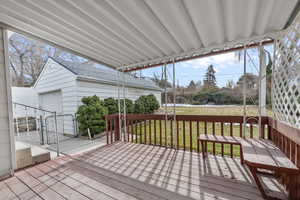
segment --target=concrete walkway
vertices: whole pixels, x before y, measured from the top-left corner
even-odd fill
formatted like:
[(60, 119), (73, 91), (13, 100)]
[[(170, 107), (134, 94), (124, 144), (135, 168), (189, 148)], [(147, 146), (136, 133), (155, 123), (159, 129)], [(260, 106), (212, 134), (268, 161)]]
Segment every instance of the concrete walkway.
[[(106, 145), (106, 141), (105, 137), (98, 138), (93, 140), (84, 139), (80, 138), (70, 137), (59, 135), (59, 150), (61, 154), (72, 155), (73, 155), (81, 153), (95, 149), (102, 146)], [(42, 148), (48, 150), (51, 154), (51, 158), (52, 158), (56, 157), (56, 153), (57, 147), (56, 143), (52, 142), (52, 144), (41, 145), (40, 142), (40, 136), (38, 132), (37, 131), (33, 131), (31, 132), (27, 132), (16, 134), (15, 137), (16, 141), (19, 141), (28, 144), (28, 145), (37, 147)], [(55, 141), (52, 137), (50, 141)]]

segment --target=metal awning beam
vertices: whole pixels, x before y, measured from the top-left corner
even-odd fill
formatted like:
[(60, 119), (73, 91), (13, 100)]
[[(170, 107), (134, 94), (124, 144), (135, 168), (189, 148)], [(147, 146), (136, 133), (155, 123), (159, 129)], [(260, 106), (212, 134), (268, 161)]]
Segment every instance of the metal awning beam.
[[(236, 47), (225, 49), (215, 51), (199, 55), (181, 58), (179, 59), (175, 59), (175, 61), (176, 63), (189, 60), (201, 58), (218, 55), (221, 54), (237, 51), (244, 49), (244, 46), (239, 46), (237, 47)], [(165, 62), (161, 62), (154, 64), (151, 65), (151, 64), (143, 66), (139, 66), (126, 69), (120, 71), (128, 72), (133, 71), (146, 69), (164, 65), (165, 64), (172, 64), (173, 62), (173, 60), (172, 60)], [(257, 47), (261, 45), (266, 45), (271, 44), (275, 41), (272, 39), (266, 41), (253, 43), (248, 45), (245, 45), (247, 49), (248, 48), (253, 48)]]

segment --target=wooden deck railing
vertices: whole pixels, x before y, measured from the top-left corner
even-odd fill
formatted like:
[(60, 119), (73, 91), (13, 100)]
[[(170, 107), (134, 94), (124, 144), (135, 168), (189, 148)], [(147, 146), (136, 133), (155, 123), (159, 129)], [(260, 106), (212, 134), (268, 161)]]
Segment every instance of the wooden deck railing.
[[(243, 116), (212, 116), (190, 115), (177, 115), (175, 121), (172, 116), (165, 117), (165, 115), (143, 114), (144, 115), (128, 114), (125, 121), (123, 116), (113, 115), (106, 115), (107, 144), (110, 144), (119, 141), (124, 141), (144, 144), (164, 146), (164, 147), (180, 149), (191, 151), (201, 152), (201, 147), (197, 139), (200, 134), (215, 134), (220, 135), (243, 136)], [(300, 130), (268, 117), (262, 117), (262, 138), (269, 139), (285, 153), (290, 160), (300, 168)], [(224, 145), (211, 144), (207, 149), (214, 154), (235, 156), (240, 154), (240, 146)], [(300, 176), (294, 176), (292, 180), (284, 176), (279, 177), (295, 199), (300, 199)], [(246, 127), (246, 137), (251, 138), (259, 138), (258, 132), (258, 117), (248, 117)]]
[[(107, 143), (109, 144), (119, 140), (130, 142), (145, 144), (156, 145), (172, 148), (201, 152), (201, 147), (197, 139), (200, 134), (210, 134), (238, 136), (242, 137), (243, 131), (243, 116), (212, 116), (190, 115), (177, 115), (175, 121), (173, 116), (158, 115), (152, 114), (130, 114), (126, 116), (126, 124), (123, 116), (113, 115), (106, 116), (107, 130)], [(234, 147), (232, 146), (212, 144), (209, 149), (213, 154), (230, 155), (232, 156), (239, 153), (240, 151), (238, 146)], [(247, 137), (253, 138), (258, 137), (258, 117), (247, 117), (246, 133)], [(262, 117), (262, 133), (263, 137), (270, 138), (270, 129), (268, 125), (268, 117)], [(123, 129), (119, 129), (120, 125)]]

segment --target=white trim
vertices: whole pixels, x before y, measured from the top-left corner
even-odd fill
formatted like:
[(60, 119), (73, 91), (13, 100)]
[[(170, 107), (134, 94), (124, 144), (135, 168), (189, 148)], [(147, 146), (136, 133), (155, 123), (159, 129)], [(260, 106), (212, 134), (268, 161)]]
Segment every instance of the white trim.
[(48, 58), (42, 69), (42, 70), (39, 75), (33, 86), (34, 89), (38, 83), (39, 82), (41, 77), (43, 74), (46, 68), (50, 61), (49, 60), (51, 59)]

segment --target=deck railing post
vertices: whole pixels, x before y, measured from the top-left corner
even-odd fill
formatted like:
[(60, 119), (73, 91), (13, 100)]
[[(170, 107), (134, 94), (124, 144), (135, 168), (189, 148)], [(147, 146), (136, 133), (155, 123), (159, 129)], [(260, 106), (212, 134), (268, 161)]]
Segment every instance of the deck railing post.
[(110, 132), (109, 127), (109, 123), (106, 115), (105, 117), (105, 122), (106, 136), (106, 140), (108, 145), (109, 143), (109, 130)]
[(115, 141), (121, 140), (120, 139), (120, 118), (118, 115), (115, 119)]

